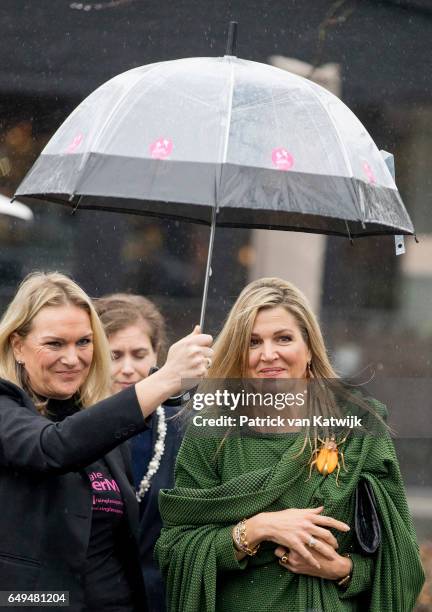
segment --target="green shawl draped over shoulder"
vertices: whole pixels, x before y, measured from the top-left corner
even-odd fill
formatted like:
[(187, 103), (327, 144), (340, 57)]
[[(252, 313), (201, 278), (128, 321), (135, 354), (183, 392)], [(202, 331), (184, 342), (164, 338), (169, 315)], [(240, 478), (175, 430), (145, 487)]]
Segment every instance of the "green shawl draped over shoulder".
[[(303, 434), (281, 434), (270, 443), (279, 444), (281, 451), (270, 466), (262, 453), (263, 437), (228, 437), (220, 448), (220, 438), (200, 437), (189, 431), (184, 440), (177, 460), (175, 489), (160, 492), (160, 510), (164, 525), (155, 553), (166, 581), (169, 612), (213, 612), (220, 609), (243, 612), (249, 610), (264, 612), (269, 609), (270, 593), (283, 586), (286, 604), (278, 609), (291, 612), (365, 610), (376, 612), (408, 612), (412, 610), (424, 581), (416, 537), (406, 500), (402, 479), (392, 440), (387, 433), (350, 436), (343, 446), (348, 472), (340, 471), (338, 488), (333, 474), (325, 478), (315, 470), (308, 481), (307, 451), (297, 457), (303, 442)], [(361, 476), (373, 486), (382, 529), (381, 544), (373, 559), (353, 554), (354, 577), (361, 566), (367, 568), (365, 592), (359, 594), (355, 584), (343, 592), (333, 581), (295, 574), (279, 566), (273, 552), (276, 544), (264, 544), (257, 556), (240, 562), (236, 561), (231, 540), (231, 529), (238, 521), (264, 511), (324, 506), (323, 513), (353, 525), (355, 488)], [(247, 602), (220, 604), (224, 586), (218, 578), (219, 573), (228, 570), (237, 582), (249, 575), (246, 593), (252, 598)], [(347, 534), (336, 533), (339, 543), (339, 553), (355, 550), (353, 529)], [(273, 584), (270, 578), (263, 581), (259, 566), (268, 568), (265, 576), (284, 574)], [(366, 594), (368, 605), (357, 603)]]

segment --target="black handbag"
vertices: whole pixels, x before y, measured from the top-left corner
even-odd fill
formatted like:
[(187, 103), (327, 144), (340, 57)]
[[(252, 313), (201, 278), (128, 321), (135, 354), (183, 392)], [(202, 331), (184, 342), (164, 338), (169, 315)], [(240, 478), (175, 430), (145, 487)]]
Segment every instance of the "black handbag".
[(361, 479), (356, 487), (355, 496), (355, 533), (362, 553), (367, 554), (374, 554), (378, 548), (381, 542), (381, 527), (377, 511), (375, 498), (372, 487), (368, 481)]

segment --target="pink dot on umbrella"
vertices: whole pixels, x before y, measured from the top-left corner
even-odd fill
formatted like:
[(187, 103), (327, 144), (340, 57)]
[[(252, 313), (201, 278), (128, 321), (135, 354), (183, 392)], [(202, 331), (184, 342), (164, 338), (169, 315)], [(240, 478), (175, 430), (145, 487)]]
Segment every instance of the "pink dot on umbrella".
[(82, 142), (84, 138), (83, 134), (81, 133), (77, 133), (68, 147), (67, 146), (66, 152), (68, 153), (72, 153), (79, 147)]
[(173, 149), (173, 143), (170, 139), (161, 137), (159, 138), (150, 145), (150, 154), (153, 159), (166, 159), (171, 153)]
[(369, 183), (374, 184), (376, 183), (376, 179), (373, 171), (371, 167), (368, 162), (365, 161), (363, 164), (363, 169), (365, 174), (368, 179)]
[(294, 163), (294, 159), (287, 149), (283, 147), (279, 147), (272, 150), (272, 163), (279, 169), (284, 171), (288, 170), (292, 167)]

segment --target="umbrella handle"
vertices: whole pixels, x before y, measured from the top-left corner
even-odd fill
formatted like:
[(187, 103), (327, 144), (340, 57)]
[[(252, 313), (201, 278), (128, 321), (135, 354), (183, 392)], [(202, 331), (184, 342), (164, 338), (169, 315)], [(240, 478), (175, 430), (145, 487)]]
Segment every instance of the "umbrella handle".
[(199, 324), (202, 332), (204, 331), (204, 327), (205, 315), (207, 300), (208, 293), (209, 281), (211, 274), (211, 266), (215, 233), (216, 225), (217, 206), (215, 205), (212, 210), (211, 230), (210, 231), (209, 244), (205, 277), (201, 309), (200, 320)]

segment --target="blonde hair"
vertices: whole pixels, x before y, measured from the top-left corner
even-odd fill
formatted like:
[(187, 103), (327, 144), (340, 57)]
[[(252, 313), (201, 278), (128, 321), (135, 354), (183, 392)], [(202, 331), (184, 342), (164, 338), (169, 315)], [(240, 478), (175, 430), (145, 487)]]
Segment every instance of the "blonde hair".
[(306, 298), (299, 289), (287, 281), (273, 277), (259, 279), (248, 284), (242, 291), (232, 308), (214, 346), (214, 354), (212, 366), (209, 370), (209, 378), (246, 378), (250, 340), (255, 319), (259, 310), (266, 308), (283, 307), (294, 317), (299, 327), (304, 341), (311, 353), (310, 369), (312, 376), (319, 378), (336, 378), (337, 376), (329, 360), (321, 331), (317, 320)]
[(66, 275), (56, 272), (33, 272), (26, 277), (19, 286), (16, 294), (0, 321), (0, 377), (13, 382), (30, 394), (40, 412), (45, 414), (46, 403), (37, 398), (30, 386), (24, 368), (16, 363), (11, 343), (11, 336), (15, 333), (25, 338), (30, 331), (34, 317), (45, 307), (54, 306), (74, 305), (86, 311), (89, 315), (93, 334), (93, 357), (88, 376), (82, 386), (78, 391), (78, 399), (81, 406), (85, 408), (109, 396), (110, 392), (110, 356), (108, 343), (101, 323), (89, 297), (75, 282)]
[[(283, 307), (293, 316), (301, 332), (303, 339), (311, 354), (311, 358), (307, 368), (306, 376), (316, 381), (308, 394), (307, 407), (309, 418), (314, 414), (320, 414), (324, 417), (341, 416), (342, 407), (338, 400), (344, 400), (372, 414), (385, 429), (389, 429), (380, 415), (371, 403), (361, 398), (356, 390), (350, 391), (343, 383), (331, 365), (318, 321), (311, 308), (307, 299), (301, 291), (290, 282), (274, 277), (267, 277), (253, 281), (244, 288), (234, 304), (214, 345), (214, 356), (207, 377), (199, 387), (205, 390), (212, 385), (212, 380), (234, 379), (247, 378), (250, 341), (255, 320), (259, 310), (270, 308)], [(318, 426), (311, 426), (306, 428), (304, 443), (298, 455), (302, 454), (308, 444), (312, 450), (318, 446)], [(331, 436), (331, 428), (323, 427), (325, 437)], [(221, 449), (229, 432), (226, 433), (217, 452)]]

